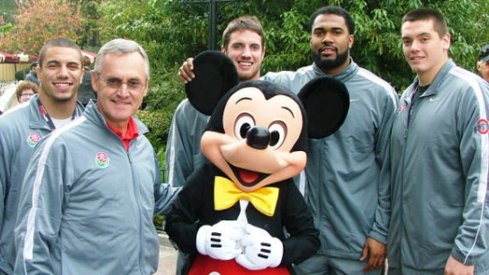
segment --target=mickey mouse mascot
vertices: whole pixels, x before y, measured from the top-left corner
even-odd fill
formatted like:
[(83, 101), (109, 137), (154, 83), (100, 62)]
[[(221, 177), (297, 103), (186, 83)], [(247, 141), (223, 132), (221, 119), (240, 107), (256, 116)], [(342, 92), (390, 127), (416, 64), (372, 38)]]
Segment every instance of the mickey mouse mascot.
[(206, 51), (197, 56), (194, 61), (195, 80), (186, 85), (187, 97), (195, 108), (205, 114), (211, 114), (210, 120), (201, 140), (202, 151), (209, 161), (191, 175), (175, 201), (171, 212), (166, 218), (166, 231), (180, 250), (193, 255), (188, 274), (236, 275), (243, 274), (289, 274), (293, 272), (292, 265), (303, 261), (314, 254), (319, 248), (318, 232), (313, 223), (313, 219), (301, 194), (295, 186), (292, 178), (305, 168), (308, 137), (313, 138), (325, 137), (335, 132), (345, 120), (349, 104), (348, 92), (343, 84), (331, 78), (319, 78), (308, 83), (297, 96), (283, 87), (261, 80), (243, 82), (237, 85), (238, 77), (232, 61), (218, 51)]

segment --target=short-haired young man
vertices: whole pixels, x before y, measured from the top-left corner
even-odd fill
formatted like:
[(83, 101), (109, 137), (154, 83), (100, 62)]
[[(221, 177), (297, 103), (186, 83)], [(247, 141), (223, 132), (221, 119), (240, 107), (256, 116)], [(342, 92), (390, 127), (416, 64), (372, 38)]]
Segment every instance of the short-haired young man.
[(321, 247), (318, 253), (296, 267), (299, 274), (309, 275), (324, 274), (380, 274), (385, 260), (386, 246), (390, 209), (389, 181), (381, 177), (390, 127), (390, 121), (397, 105), (398, 96), (393, 88), (388, 83), (372, 73), (356, 64), (350, 54), (350, 49), (354, 43), (355, 26), (352, 16), (345, 10), (336, 6), (325, 6), (315, 11), (310, 17), (310, 43), (313, 60), (313, 64), (301, 68), (294, 72), (267, 73), (264, 79), (289, 87), (293, 91), (297, 92), (312, 79), (323, 76), (329, 76), (344, 82), (350, 94), (350, 108), (345, 122), (335, 134), (321, 140), (311, 140), (305, 173), (304, 196), (313, 213), (316, 227), (320, 230)]
[(488, 85), (478, 76), (457, 66), (449, 57), (450, 35), (445, 19), (441, 13), (433, 9), (421, 8), (409, 12), (403, 17), (401, 30), (403, 50), (407, 62), (416, 74), (414, 81), (403, 93), (392, 127), (390, 150), (390, 166), (392, 177), (392, 209), (388, 243), (389, 275), (412, 274), (489, 274), (489, 207), (488, 179), (489, 175), (489, 126), (488, 122), (489, 102)]
[[(166, 153), (168, 182), (175, 186), (182, 186), (187, 178), (205, 159), (200, 150), (200, 139), (203, 131), (207, 125), (208, 117), (199, 112), (185, 99), (180, 103), (175, 112), (169, 134)], [(233, 62), (236, 67), (240, 81), (260, 79), (260, 69), (265, 53), (265, 38), (262, 26), (259, 20), (254, 16), (243, 16), (230, 21), (223, 33), (221, 51), (227, 55)], [(179, 75), (181, 80), (185, 82), (191, 80), (183, 70), (180, 70)], [(190, 69), (194, 68), (191, 66), (193, 58), (189, 58), (183, 65), (190, 64)], [(190, 71), (189, 74), (194, 74)]]
[(30, 158), (37, 143), (45, 136), (67, 124), (80, 115), (83, 110), (82, 106), (77, 104), (76, 96), (83, 74), (80, 48), (72, 41), (62, 38), (46, 41), (40, 52), (39, 66), (36, 71), (41, 83), (38, 95), (34, 95), (27, 104), (5, 113), (0, 118), (0, 208), (0, 271), (7, 274), (11, 274), (15, 261), (16, 253), (14, 245), (14, 228), (17, 217), (18, 204), (24, 176)]

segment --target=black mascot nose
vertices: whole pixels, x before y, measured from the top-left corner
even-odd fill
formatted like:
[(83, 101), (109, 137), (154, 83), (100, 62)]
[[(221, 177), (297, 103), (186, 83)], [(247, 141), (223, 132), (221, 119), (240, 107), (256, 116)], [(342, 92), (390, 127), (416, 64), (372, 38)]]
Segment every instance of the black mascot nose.
[(270, 142), (270, 133), (267, 128), (259, 127), (253, 127), (248, 131), (247, 136), (247, 144), (252, 147), (256, 149), (266, 149)]

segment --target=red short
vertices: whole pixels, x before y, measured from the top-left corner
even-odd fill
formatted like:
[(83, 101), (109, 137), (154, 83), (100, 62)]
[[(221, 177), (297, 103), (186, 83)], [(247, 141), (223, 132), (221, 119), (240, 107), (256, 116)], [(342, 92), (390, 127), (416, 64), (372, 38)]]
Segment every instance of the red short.
[(225, 261), (221, 260), (217, 260), (207, 256), (202, 255), (198, 255), (192, 264), (192, 265), (188, 274), (191, 275), (208, 275), (212, 272), (217, 272), (211, 275), (242, 275), (246, 274), (261, 275), (290, 275), (289, 270), (285, 267), (269, 268), (255, 271), (246, 269), (240, 265), (234, 260), (229, 260)]

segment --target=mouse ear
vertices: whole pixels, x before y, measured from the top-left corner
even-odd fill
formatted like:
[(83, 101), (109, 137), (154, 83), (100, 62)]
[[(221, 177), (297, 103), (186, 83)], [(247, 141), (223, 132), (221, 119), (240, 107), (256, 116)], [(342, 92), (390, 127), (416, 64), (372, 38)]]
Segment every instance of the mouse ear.
[(196, 56), (193, 61), (195, 78), (185, 85), (185, 89), (187, 97), (192, 105), (203, 114), (210, 115), (221, 98), (227, 91), (239, 82), (237, 71), (231, 59), (221, 52), (208, 50), (201, 53)]
[(301, 90), (298, 95), (302, 102), (305, 108), (308, 122), (309, 136), (311, 138), (322, 138), (330, 135), (337, 131), (344, 121), (348, 112), (349, 106), (349, 95), (346, 87), (342, 82), (331, 77), (321, 77), (312, 80), (305, 85)]

